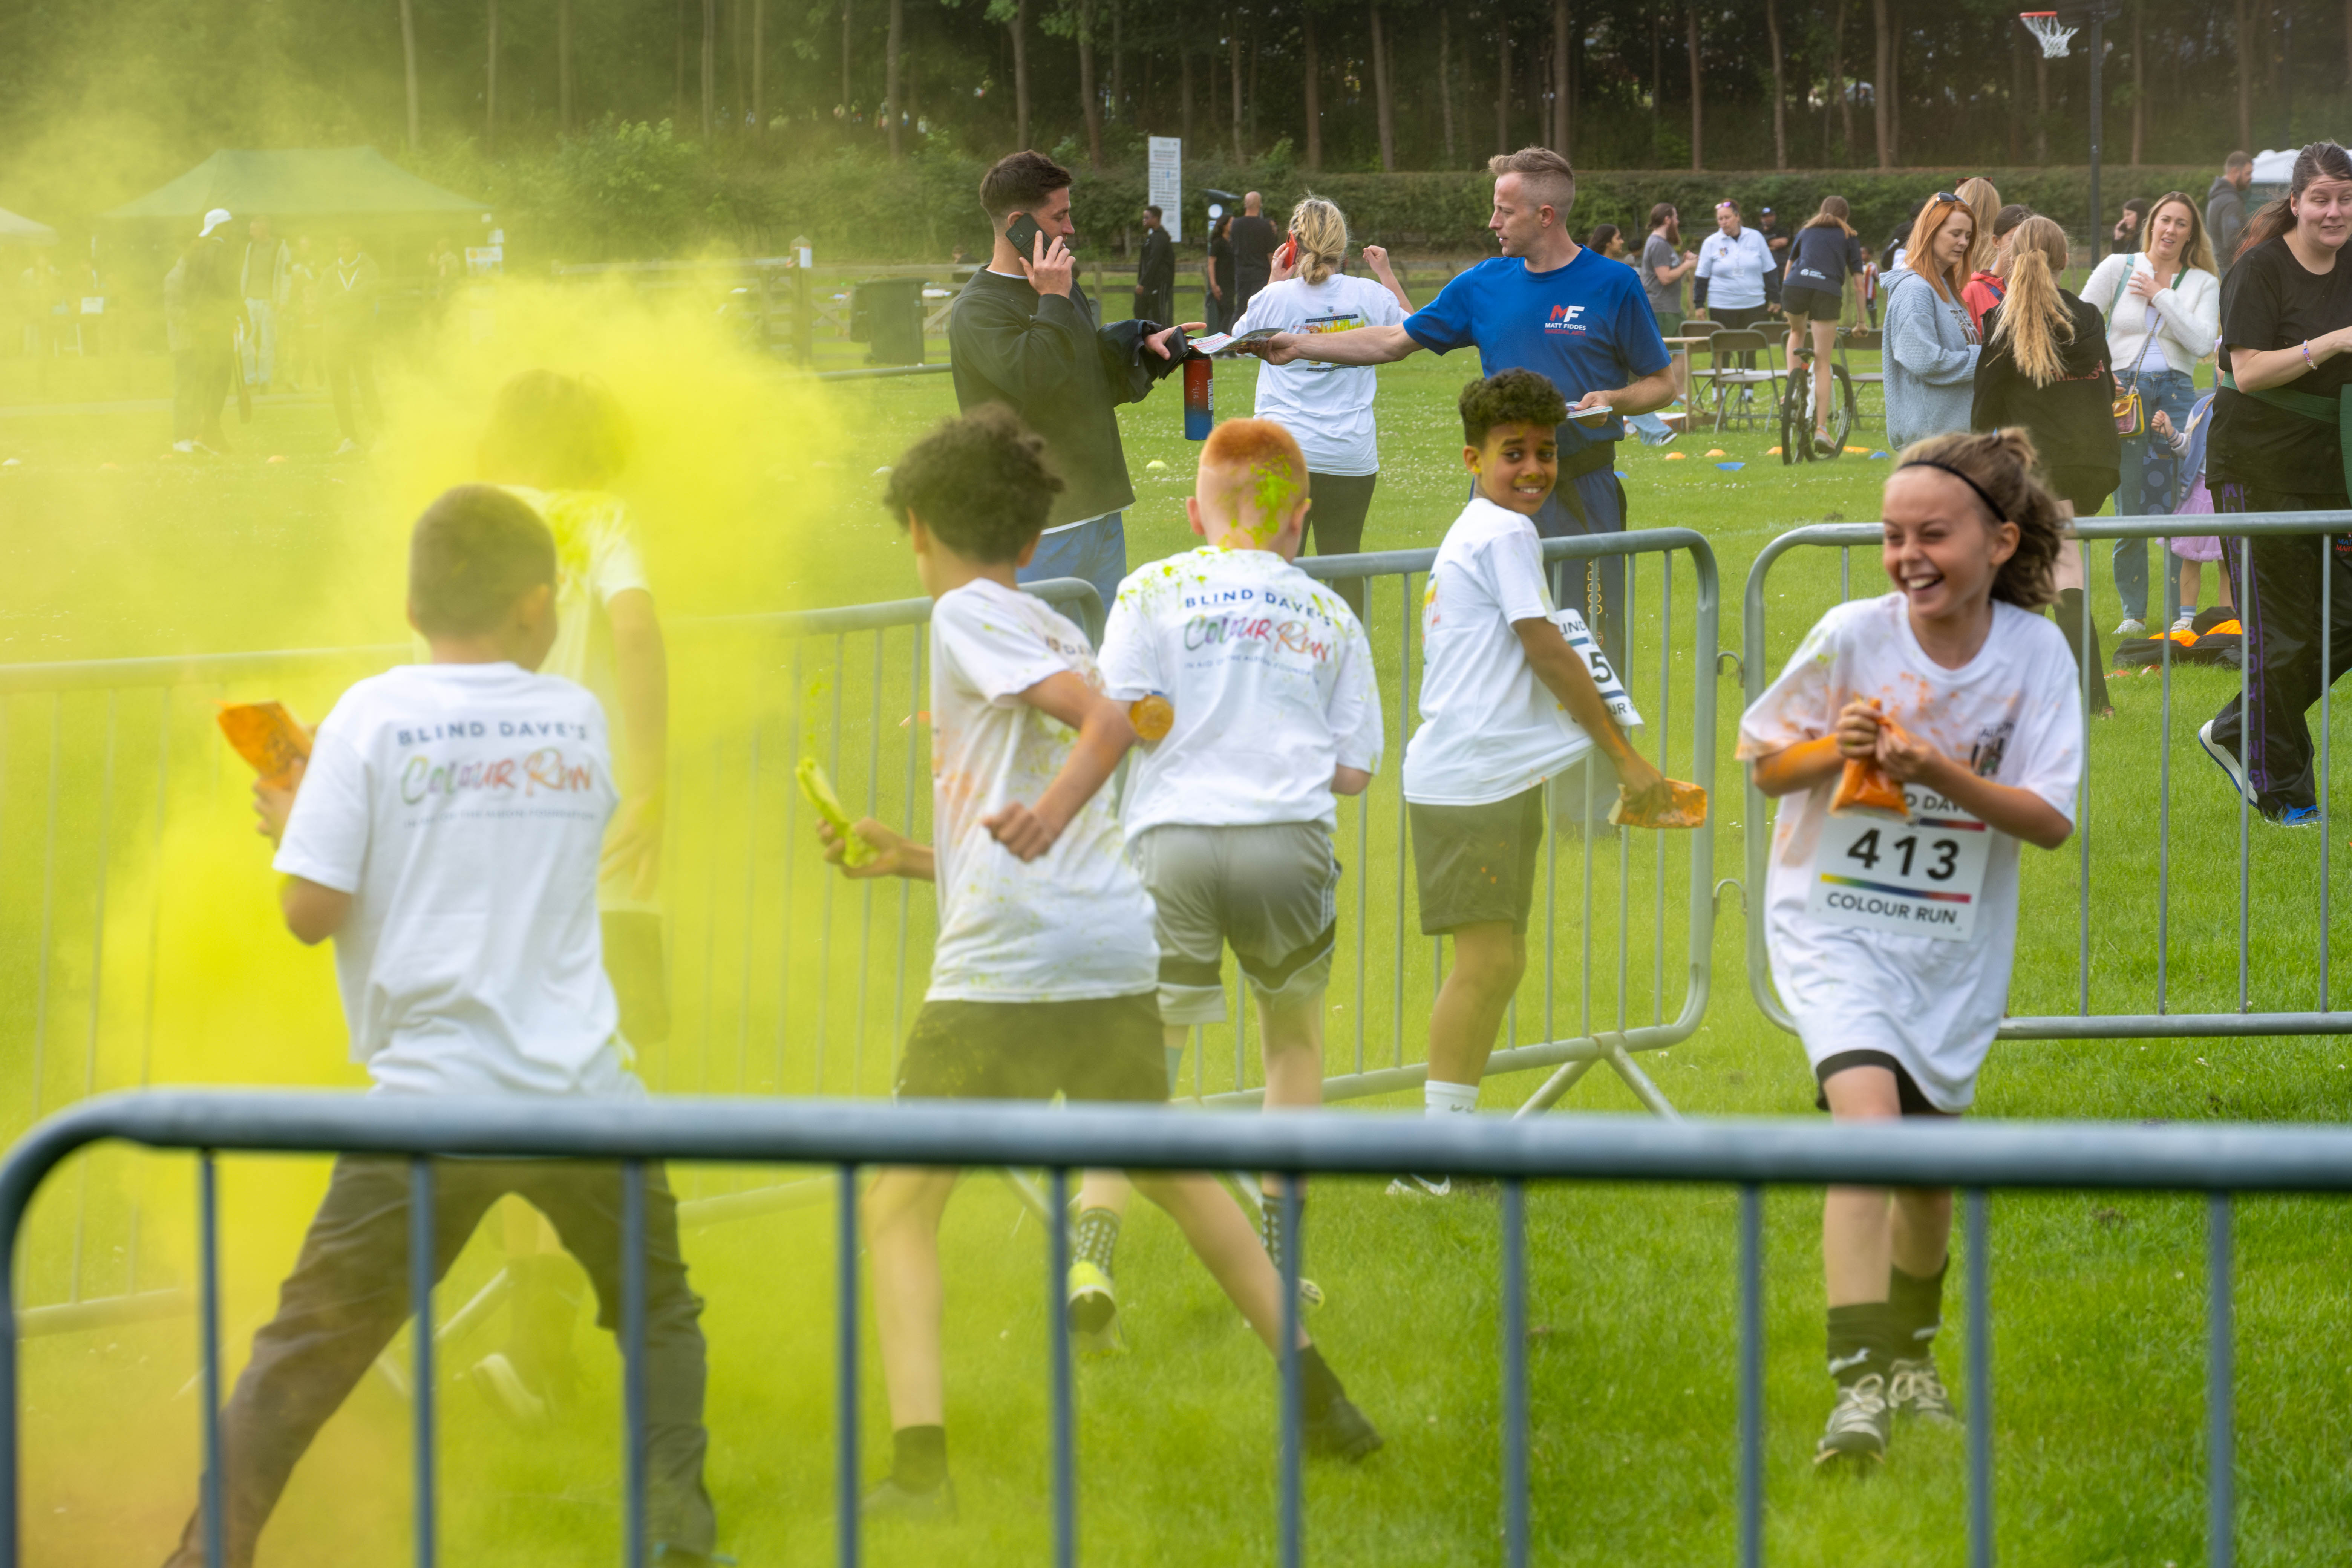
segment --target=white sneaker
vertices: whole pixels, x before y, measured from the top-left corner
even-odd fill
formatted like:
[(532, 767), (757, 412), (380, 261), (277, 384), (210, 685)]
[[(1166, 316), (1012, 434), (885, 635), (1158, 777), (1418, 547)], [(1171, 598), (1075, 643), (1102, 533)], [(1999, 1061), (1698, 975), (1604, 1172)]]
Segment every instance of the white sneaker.
[(2169, 628), (2172, 633), (2192, 632), (2194, 628), (2194, 621), (2198, 612), (2194, 607), (2183, 610)]
[(1416, 1173), (1394, 1177), (1386, 1190), (1387, 1195), (1394, 1197), (1426, 1198), (1442, 1198), (1451, 1196), (1453, 1192), (1450, 1175), (1427, 1176)]
[(345, 438), (333, 454), (338, 457), (359, 455), (363, 451), (362, 447), (354, 439)]
[(2140, 637), (2147, 636), (2147, 626), (2142, 619), (2126, 616), (2116, 626), (2113, 635), (2117, 637)]
[(185, 456), (194, 456), (197, 454), (197, 446), (194, 440), (180, 440), (173, 443), (172, 449), (176, 453)]
[(470, 1381), (497, 1409), (520, 1425), (539, 1426), (550, 1419), (551, 1408), (548, 1401), (530, 1388), (504, 1352), (491, 1352), (471, 1369)]

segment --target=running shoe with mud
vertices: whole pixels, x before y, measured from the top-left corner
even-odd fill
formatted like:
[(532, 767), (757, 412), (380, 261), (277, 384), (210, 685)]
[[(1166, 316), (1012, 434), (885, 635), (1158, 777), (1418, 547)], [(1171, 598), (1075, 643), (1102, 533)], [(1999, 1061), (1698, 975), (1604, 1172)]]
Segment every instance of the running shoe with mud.
[(1933, 1357), (1917, 1358), (1898, 1358), (1892, 1362), (1887, 1382), (1887, 1404), (1895, 1415), (1914, 1417), (1930, 1426), (1958, 1427), (1963, 1423), (1942, 1380)]
[(1891, 1434), (1893, 1416), (1886, 1399), (1886, 1378), (1874, 1372), (1842, 1386), (1814, 1457), (1815, 1467), (1826, 1469), (1843, 1465), (1871, 1467), (1883, 1461)]

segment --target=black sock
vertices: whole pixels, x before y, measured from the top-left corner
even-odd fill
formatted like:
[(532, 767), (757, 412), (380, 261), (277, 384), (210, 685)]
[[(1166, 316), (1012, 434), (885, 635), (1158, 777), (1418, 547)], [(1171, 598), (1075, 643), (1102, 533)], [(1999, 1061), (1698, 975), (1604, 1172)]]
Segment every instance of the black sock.
[(1896, 1266), (1890, 1266), (1889, 1298), (1887, 1307), (1895, 1337), (1893, 1351), (1897, 1357), (1924, 1358), (1932, 1352), (1932, 1343), (1939, 1329), (1943, 1285), (1950, 1265), (1948, 1258), (1931, 1277), (1912, 1276)]
[(1318, 1347), (1310, 1344), (1298, 1350), (1302, 1412), (1309, 1420), (1318, 1417), (1327, 1410), (1334, 1400), (1344, 1397), (1344, 1387), (1322, 1357)]
[(1869, 1374), (1886, 1374), (1895, 1352), (1895, 1335), (1890, 1308), (1885, 1301), (1828, 1308), (1827, 1350), (1830, 1373), (1843, 1388)]
[[(1283, 1226), (1284, 1202), (1280, 1194), (1268, 1191), (1262, 1194), (1260, 1237), (1263, 1245), (1278, 1273), (1283, 1267), (1286, 1240)], [(1301, 1194), (1298, 1202), (1298, 1231), (1303, 1232), (1304, 1223), (1305, 1195)]]
[(1106, 1207), (1089, 1207), (1081, 1211), (1072, 1230), (1071, 1238), (1073, 1262), (1092, 1262), (1108, 1276), (1114, 1273), (1113, 1261), (1122, 1221), (1118, 1213)]
[(937, 1489), (947, 1479), (946, 1438), (943, 1426), (918, 1426), (895, 1429), (893, 1434), (894, 1448), (893, 1478), (904, 1488), (919, 1492)]

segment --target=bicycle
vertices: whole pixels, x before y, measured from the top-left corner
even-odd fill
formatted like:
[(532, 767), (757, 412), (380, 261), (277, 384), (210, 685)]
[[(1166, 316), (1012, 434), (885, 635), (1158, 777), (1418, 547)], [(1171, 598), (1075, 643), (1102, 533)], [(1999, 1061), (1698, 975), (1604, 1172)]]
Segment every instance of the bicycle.
[[(1859, 412), (1854, 389), (1843, 364), (1830, 365), (1832, 387), (1828, 420), (1816, 421), (1814, 404), (1816, 352), (1809, 345), (1799, 350), (1792, 363), (1780, 411), (1780, 448), (1783, 464), (1838, 458), (1856, 422)], [(1816, 446), (1814, 435), (1817, 428), (1827, 429), (1826, 450)]]

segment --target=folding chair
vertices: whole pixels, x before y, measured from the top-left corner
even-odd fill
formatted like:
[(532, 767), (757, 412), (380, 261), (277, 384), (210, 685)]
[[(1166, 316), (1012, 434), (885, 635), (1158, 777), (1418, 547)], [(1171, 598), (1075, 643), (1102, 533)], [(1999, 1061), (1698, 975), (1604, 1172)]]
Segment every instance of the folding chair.
[[(1883, 427), (1885, 421), (1884, 388), (1884, 372), (1865, 373), (1851, 369), (1848, 359), (1849, 350), (1881, 353), (1883, 365), (1884, 332), (1879, 329), (1853, 326), (1840, 329), (1835, 337), (1836, 363), (1846, 374), (1847, 379), (1858, 388), (1864, 384), (1881, 384), (1880, 413), (1875, 416)], [(1857, 395), (1857, 422), (1869, 417), (1864, 405)]]
[(1698, 356), (1708, 352), (1708, 342), (1722, 324), (1712, 321), (1696, 319), (1685, 321), (1668, 343), (1669, 352), (1680, 359), (1684, 383), (1682, 393), (1686, 415), (1685, 428), (1694, 428), (1706, 396), (1699, 384), (1702, 378), (1711, 374), (1711, 367), (1701, 367)]
[[(1714, 362), (1711, 373), (1715, 429), (1778, 426), (1783, 376), (1775, 361), (1773, 341), (1759, 330), (1717, 330), (1708, 347)], [(1733, 365), (1733, 355), (1757, 356), (1758, 368)], [(1755, 395), (1759, 387), (1766, 390), (1762, 398)]]

